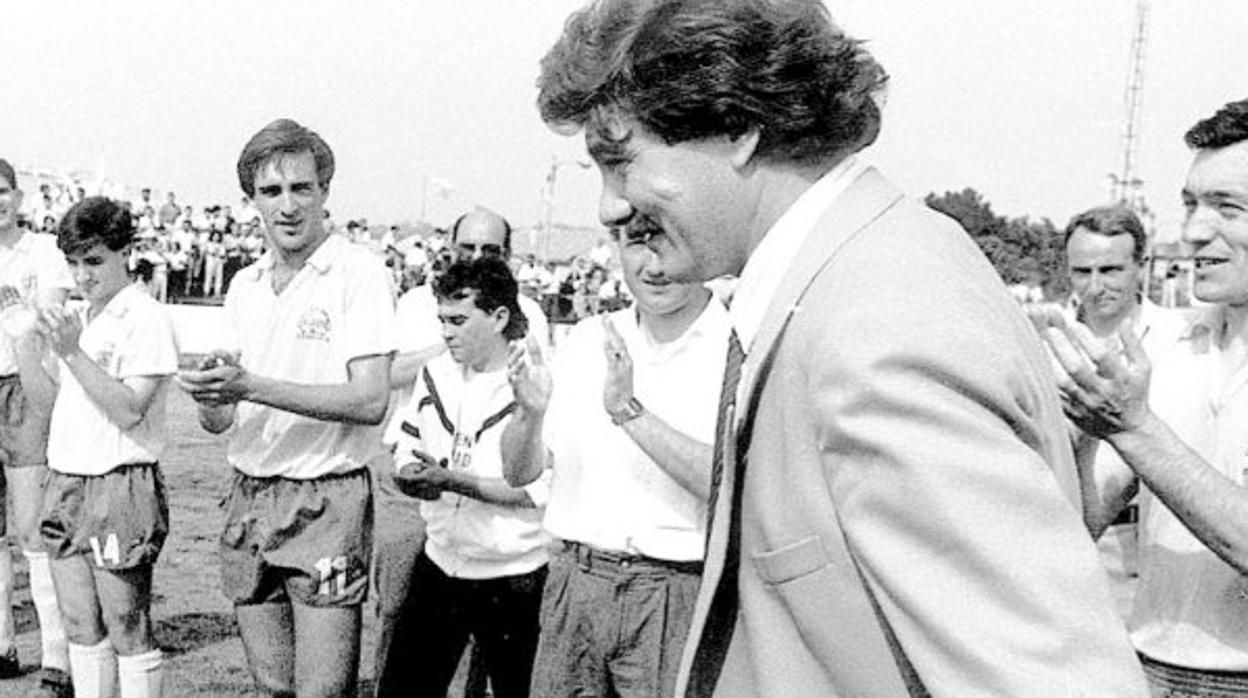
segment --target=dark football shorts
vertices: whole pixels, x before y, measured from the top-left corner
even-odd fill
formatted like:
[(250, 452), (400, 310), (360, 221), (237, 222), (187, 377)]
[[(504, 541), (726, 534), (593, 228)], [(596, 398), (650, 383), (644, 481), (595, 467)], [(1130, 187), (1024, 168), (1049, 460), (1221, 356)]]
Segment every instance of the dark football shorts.
[(40, 531), (48, 553), (55, 560), (83, 554), (95, 567), (119, 570), (154, 564), (168, 535), (169, 517), (165, 488), (160, 470), (155, 463), (122, 465), (102, 475), (84, 476), (50, 471), (45, 486)]
[(315, 607), (337, 607), (359, 605), (367, 598), (374, 512), (371, 480), (366, 467), (351, 472), (307, 480), (252, 477), (235, 472), (231, 490), (223, 504), (227, 516), (220, 542), (223, 593), (238, 605), (280, 602), (292, 602)]
[(7, 468), (15, 468), (45, 465), (50, 413), (45, 414), (32, 408), (16, 375), (0, 376), (0, 464)]

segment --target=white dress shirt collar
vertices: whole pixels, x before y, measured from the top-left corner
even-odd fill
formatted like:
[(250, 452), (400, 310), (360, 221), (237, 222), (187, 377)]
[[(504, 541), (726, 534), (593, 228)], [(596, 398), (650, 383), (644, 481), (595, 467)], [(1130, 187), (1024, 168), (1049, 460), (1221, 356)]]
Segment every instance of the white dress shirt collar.
[(751, 254), (737, 282), (729, 312), (733, 326), (747, 354), (751, 351), (751, 344), (759, 330), (771, 301), (792, 265), (806, 237), (827, 209), (848, 187), (865, 168), (856, 157), (850, 156), (839, 163), (808, 188), (772, 226)]

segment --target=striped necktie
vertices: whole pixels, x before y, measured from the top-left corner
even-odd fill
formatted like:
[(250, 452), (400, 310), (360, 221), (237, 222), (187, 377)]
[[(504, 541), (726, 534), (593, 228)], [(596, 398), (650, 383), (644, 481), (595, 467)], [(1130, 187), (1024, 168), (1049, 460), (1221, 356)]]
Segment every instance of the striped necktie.
[(724, 375), (718, 407), (718, 412), (713, 451), (711, 486), (707, 510), (707, 528), (708, 536), (712, 526), (726, 459), (727, 446), (734, 432), (735, 410), (736, 396), (741, 376), (745, 353), (736, 332), (733, 329), (730, 333)]
[[(740, 550), (740, 517), (739, 512), (743, 472), (737, 471), (734, 481), (728, 538), (721, 578), (714, 592), (702, 634), (698, 640), (687, 696), (710, 695), (719, 676), (735, 626), (738, 608), (737, 585)], [(729, 446), (736, 437), (735, 420), (735, 403), (745, 355), (737, 334), (734, 330), (730, 336), (723, 384), (721, 389), (716, 436), (713, 452), (711, 492), (708, 504), (707, 538), (709, 542), (724, 470), (730, 452), (735, 454), (735, 448), (730, 450)], [(741, 462), (738, 455), (733, 461)]]

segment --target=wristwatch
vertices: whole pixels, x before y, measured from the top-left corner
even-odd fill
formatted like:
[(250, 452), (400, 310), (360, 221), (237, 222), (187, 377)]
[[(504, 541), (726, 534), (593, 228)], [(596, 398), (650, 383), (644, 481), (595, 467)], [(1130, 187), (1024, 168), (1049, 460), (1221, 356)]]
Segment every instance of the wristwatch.
[(612, 422), (615, 426), (620, 426), (639, 417), (645, 413), (645, 408), (636, 397), (630, 397), (628, 401), (620, 408), (616, 410), (608, 412)]

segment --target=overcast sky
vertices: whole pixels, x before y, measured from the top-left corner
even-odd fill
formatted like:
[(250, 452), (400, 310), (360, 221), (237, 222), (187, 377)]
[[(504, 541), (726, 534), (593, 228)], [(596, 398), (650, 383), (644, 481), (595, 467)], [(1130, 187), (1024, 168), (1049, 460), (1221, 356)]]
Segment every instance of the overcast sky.
[[(237, 203), (234, 163), (245, 139), (271, 119), (289, 115), (322, 133), (339, 160), (328, 206), (339, 220), (363, 216), (378, 223), (425, 217), (440, 225), (474, 203), (494, 207), (522, 227), (540, 219), (541, 184), (552, 162), (583, 158), (581, 141), (552, 134), (539, 122), (534, 105), (537, 62), (556, 37), (577, 0), (268, 0), (115, 0), (111, 2), (30, 1), (5, 7), (0, 155), (25, 165), (60, 170), (87, 169), (129, 185), (175, 190), (185, 204)], [(827, 0), (835, 18), (870, 47), (891, 74), (883, 135), (867, 156), (913, 194), (976, 187), (1006, 216), (1050, 217), (1060, 225), (1076, 211), (1107, 200), (1110, 173), (1120, 169), (1126, 73), (1135, 0)], [(1140, 169), (1163, 232), (1177, 225), (1179, 189), (1190, 157), (1180, 139), (1185, 128), (1229, 100), (1248, 96), (1248, 3), (1243, 0), (1152, 0)], [(573, 224), (594, 223), (598, 182), (594, 171), (560, 167), (554, 219)]]

